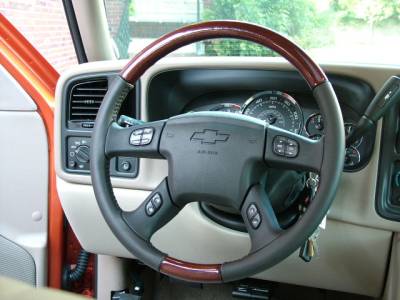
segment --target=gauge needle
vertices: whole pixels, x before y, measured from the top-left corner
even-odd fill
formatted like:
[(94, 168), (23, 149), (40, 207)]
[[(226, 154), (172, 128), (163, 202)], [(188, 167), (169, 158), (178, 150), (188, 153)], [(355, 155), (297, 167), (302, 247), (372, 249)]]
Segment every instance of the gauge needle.
[(268, 114), (267, 119), (266, 121), (271, 125), (272, 125), (276, 122), (277, 118), (277, 117), (273, 115), (269, 115)]

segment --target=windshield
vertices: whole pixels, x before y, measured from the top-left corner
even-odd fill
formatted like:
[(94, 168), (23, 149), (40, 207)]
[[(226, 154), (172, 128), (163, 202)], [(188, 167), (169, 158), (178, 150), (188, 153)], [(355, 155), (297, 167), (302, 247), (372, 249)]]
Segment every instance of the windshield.
[[(200, 21), (225, 19), (247, 21), (268, 27), (283, 34), (293, 40), (309, 53), (316, 60), (322, 62), (340, 62), (386, 64), (400, 64), (400, 0), (187, 0), (183, 1), (161, 0), (105, 0), (106, 13), (110, 30), (119, 59), (131, 57), (152, 41), (166, 33), (185, 25)], [(216, 39), (202, 42), (187, 46), (176, 51), (173, 55), (190, 56), (277, 56), (272, 51), (250, 42), (236, 40)]]

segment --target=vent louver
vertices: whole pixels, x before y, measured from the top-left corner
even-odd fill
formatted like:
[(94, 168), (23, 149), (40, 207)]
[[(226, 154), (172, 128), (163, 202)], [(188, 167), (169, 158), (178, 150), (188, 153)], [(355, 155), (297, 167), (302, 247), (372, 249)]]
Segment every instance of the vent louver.
[(90, 122), (95, 120), (100, 106), (105, 95), (107, 91), (108, 85), (108, 81), (105, 77), (104, 79), (99, 79), (88, 81), (78, 83), (73, 86), (70, 93), (69, 110), (69, 121), (80, 122)]

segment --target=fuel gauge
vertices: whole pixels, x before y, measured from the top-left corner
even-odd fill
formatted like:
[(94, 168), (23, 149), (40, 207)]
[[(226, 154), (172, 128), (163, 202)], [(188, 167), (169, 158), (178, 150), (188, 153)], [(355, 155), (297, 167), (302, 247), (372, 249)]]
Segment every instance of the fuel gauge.
[(317, 139), (321, 137), (323, 135), (324, 125), (322, 116), (318, 113), (309, 116), (306, 122), (306, 126), (305, 127), (307, 133), (310, 138)]
[(352, 167), (360, 163), (361, 157), (360, 158), (360, 153), (355, 147), (351, 146), (347, 148), (346, 147), (345, 157), (345, 161), (344, 163), (345, 167)]
[[(354, 127), (355, 126), (351, 123), (345, 123), (345, 135), (346, 137), (353, 131)], [(362, 135), (359, 139), (354, 142), (353, 143), (351, 146), (358, 148), (362, 142), (363, 138)]]

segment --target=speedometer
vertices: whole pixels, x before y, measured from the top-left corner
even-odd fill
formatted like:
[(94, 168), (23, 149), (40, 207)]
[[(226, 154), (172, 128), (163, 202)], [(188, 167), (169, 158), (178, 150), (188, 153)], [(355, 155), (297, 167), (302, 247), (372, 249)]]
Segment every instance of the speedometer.
[(302, 110), (294, 98), (287, 94), (279, 91), (264, 91), (253, 96), (244, 103), (243, 114), (251, 116), (262, 120), (270, 124), (295, 133), (300, 133), (303, 125), (303, 119)]

